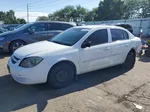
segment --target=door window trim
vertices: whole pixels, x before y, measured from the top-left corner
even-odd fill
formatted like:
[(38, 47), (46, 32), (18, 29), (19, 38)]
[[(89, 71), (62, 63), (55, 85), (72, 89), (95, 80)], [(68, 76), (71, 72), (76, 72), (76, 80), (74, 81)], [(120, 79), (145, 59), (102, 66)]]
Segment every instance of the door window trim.
[[(88, 38), (94, 33), (99, 30), (107, 30), (107, 32), (108, 42), (95, 45), (91, 45), (91, 47), (99, 46), (100, 45), (104, 45), (110, 43), (110, 33), (108, 28), (104, 28), (102, 29), (98, 29), (94, 31), (89, 35), (88, 35), (84, 41), (82, 42), (81, 46), (83, 45), (85, 41), (87, 41)], [(83, 47), (81, 47), (81, 48), (82, 48)]]
[[(122, 29), (116, 28), (110, 28), (109, 30), (111, 39), (111, 43), (118, 41), (122, 41), (129, 40), (130, 39), (129, 34), (128, 32)], [(128, 37), (129, 38), (125, 39), (113, 41), (111, 30), (121, 30), (124, 37), (124, 33), (123, 32), (127, 33)]]

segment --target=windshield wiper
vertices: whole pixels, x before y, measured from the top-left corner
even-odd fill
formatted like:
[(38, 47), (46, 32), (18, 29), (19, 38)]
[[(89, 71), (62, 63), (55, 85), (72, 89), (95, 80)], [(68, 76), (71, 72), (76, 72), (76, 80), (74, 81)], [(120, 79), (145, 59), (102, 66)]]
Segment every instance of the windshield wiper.
[(54, 41), (50, 41), (52, 42), (63, 45), (71, 46), (72, 45), (68, 44), (62, 42)]

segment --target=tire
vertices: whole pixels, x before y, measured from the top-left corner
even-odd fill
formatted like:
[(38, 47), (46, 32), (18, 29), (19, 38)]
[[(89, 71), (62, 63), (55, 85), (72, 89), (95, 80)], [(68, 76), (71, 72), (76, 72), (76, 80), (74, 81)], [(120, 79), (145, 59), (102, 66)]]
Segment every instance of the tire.
[(72, 83), (75, 78), (75, 74), (76, 75), (74, 67), (70, 64), (64, 62), (62, 63), (56, 64), (50, 71), (48, 75), (48, 79), (47, 80), (48, 84), (52, 86), (52, 87), (57, 89), (59, 88), (63, 88), (67, 86)]
[(25, 42), (21, 40), (15, 40), (17, 41), (13, 41), (10, 45), (10, 50), (9, 48), (10, 52), (11, 53), (12, 53), (19, 48), (25, 45)]
[(132, 69), (134, 67), (136, 59), (136, 56), (134, 51), (130, 51), (127, 56), (125, 61), (122, 65), (123, 68), (128, 69)]

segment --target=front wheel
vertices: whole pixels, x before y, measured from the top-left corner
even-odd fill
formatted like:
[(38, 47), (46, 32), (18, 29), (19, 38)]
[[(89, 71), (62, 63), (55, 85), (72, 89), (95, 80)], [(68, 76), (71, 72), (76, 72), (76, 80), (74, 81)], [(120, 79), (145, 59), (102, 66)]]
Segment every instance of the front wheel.
[(70, 64), (66, 63), (61, 63), (56, 65), (50, 70), (50, 71), (48, 75), (48, 81), (47, 79), (48, 84), (49, 84), (54, 88), (61, 88), (65, 87), (70, 84), (71, 84), (75, 77), (75, 69)]
[(132, 69), (134, 67), (136, 59), (136, 56), (134, 52), (132, 51), (130, 51), (127, 56), (125, 62), (123, 64), (123, 68), (130, 69)]
[(15, 41), (10, 44), (10, 52), (12, 53), (19, 48), (25, 45), (25, 42), (24, 42), (20, 40), (17, 40)]

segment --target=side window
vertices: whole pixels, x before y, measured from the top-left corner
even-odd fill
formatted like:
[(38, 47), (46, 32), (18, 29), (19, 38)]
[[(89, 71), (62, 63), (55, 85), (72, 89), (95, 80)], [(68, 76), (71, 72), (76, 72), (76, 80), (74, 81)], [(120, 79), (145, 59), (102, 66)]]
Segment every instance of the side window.
[(91, 46), (97, 45), (105, 43), (108, 43), (108, 36), (107, 29), (104, 29), (96, 31), (88, 37), (87, 41), (91, 41)]
[(118, 29), (111, 29), (112, 41), (122, 40), (129, 39), (128, 33), (122, 30)]
[(46, 31), (46, 27), (45, 23), (40, 23), (32, 25), (29, 29), (31, 29), (35, 31), (36, 32)]
[(124, 39), (129, 39), (129, 36), (127, 32), (125, 31), (123, 31)]
[(74, 26), (71, 26), (73, 25), (68, 24), (63, 24), (62, 30), (66, 30)]
[(48, 29), (49, 31), (54, 30), (62, 30), (62, 23), (49, 23), (48, 25)]

